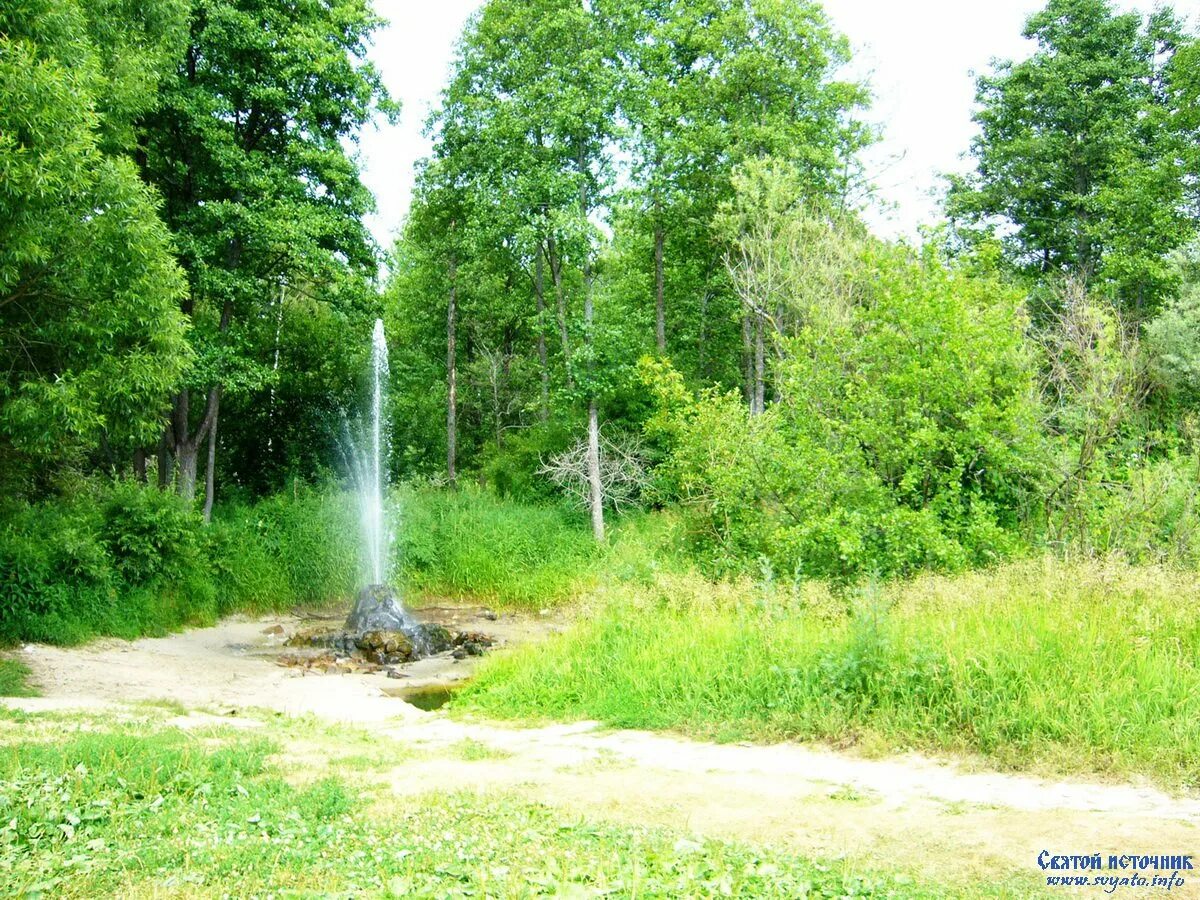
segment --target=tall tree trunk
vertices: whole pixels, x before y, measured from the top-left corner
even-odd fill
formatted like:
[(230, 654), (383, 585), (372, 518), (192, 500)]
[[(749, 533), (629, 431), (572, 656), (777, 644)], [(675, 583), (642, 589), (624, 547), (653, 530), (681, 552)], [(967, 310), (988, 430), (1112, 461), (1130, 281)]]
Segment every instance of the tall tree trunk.
[(558, 253), (556, 242), (552, 234), (547, 239), (548, 256), (556, 297), (557, 314), (567, 385), (569, 389), (574, 387), (570, 364), (571, 357), (567, 318), (566, 300), (562, 274), (562, 261)]
[(543, 246), (539, 239), (536, 255), (535, 266), (535, 291), (537, 306), (537, 348), (541, 379), (541, 394), (540, 417), (543, 422), (548, 421), (549, 413), (549, 375), (545, 331), (545, 302), (544, 291)]
[(666, 355), (666, 336), (665, 313), (664, 284), (664, 232), (661, 222), (661, 208), (657, 214), (654, 238), (655, 290), (656, 308), (656, 336), (657, 348), (660, 355)]
[(497, 449), (503, 449), (503, 413), (500, 398), (502, 384), (504, 379), (503, 372), (503, 359), (495, 361), (496, 370), (492, 373), (491, 382), (494, 418), (494, 438)]
[(177, 445), (177, 461), (176, 486), (177, 492), (189, 506), (194, 503), (195, 495), (195, 485), (197, 469), (197, 449), (195, 444), (191, 442)]
[(447, 472), (448, 482), (451, 488), (456, 488), (457, 400), (457, 376), (456, 353), (457, 329), (457, 267), (455, 254), (451, 253), (449, 263), (450, 283), (447, 318), (447, 380), (448, 392), (447, 415)]
[[(787, 324), (786, 311), (782, 303), (777, 308), (774, 322), (770, 327), (776, 336), (786, 333)], [(782, 402), (782, 386), (779, 378), (772, 377), (772, 392), (773, 402), (778, 403)], [(777, 340), (772, 340), (772, 347), (776, 360), (781, 359), (783, 355), (782, 344)], [(765, 329), (768, 320), (764, 317), (763, 321)]]
[[(589, 400), (588, 410), (587, 461), (587, 469), (589, 488), (589, 503), (594, 537), (599, 542), (605, 542), (605, 526), (603, 508), (604, 498), (600, 470), (598, 404), (594, 394)], [(594, 313), (592, 300), (590, 263), (585, 260), (584, 268), (585, 284), (585, 325), (588, 341), (591, 342), (591, 333)]]
[[(173, 423), (174, 429), (172, 443), (175, 459), (175, 486), (177, 494), (189, 500), (194, 498), (195, 459), (194, 452), (188, 453), (188, 441), (190, 409), (190, 389), (184, 387), (176, 397), (173, 414)], [(190, 457), (191, 484), (187, 483), (187, 472)]]
[(177, 466), (177, 492), (189, 504), (194, 503), (199, 449), (211, 430), (219, 402), (220, 386), (213, 386), (209, 391), (201, 424), (194, 434), (189, 435), (189, 415), (190, 393), (186, 388), (177, 396), (174, 421), (175, 430), (174, 443)]
[(1080, 199), (1075, 211), (1078, 220), (1075, 227), (1076, 237), (1077, 270), (1079, 276), (1085, 285), (1090, 284), (1093, 275), (1091, 238), (1089, 233), (1090, 215), (1083, 198), (1087, 197), (1090, 192), (1089, 170), (1077, 160), (1075, 166), (1074, 185), (1076, 194)]
[(206, 464), (205, 489), (205, 496), (203, 510), (203, 520), (206, 525), (211, 521), (212, 510), (215, 497), (215, 462), (218, 426), (220, 397), (218, 392), (214, 406), (212, 420), (208, 435), (208, 448)]
[[(599, 542), (605, 542), (605, 526), (603, 510), (604, 497), (600, 470), (598, 404), (594, 392), (589, 399), (588, 415), (587, 471), (588, 475), (590, 507), (594, 539)], [(590, 349), (593, 339), (594, 309), (592, 291), (592, 274), (590, 252), (585, 249), (583, 264), (585, 338)], [(588, 209), (586, 167), (584, 148), (580, 145), (578, 160), (581, 179), (580, 190), (581, 213), (586, 221)], [(591, 365), (589, 353), (589, 370)]]
[(594, 397), (589, 401), (588, 414), (588, 445), (587, 462), (590, 508), (594, 538), (599, 542), (604, 542), (606, 538), (603, 508), (603, 492), (601, 478), (599, 456), (599, 433), (598, 410), (596, 399)]
[(759, 310), (754, 317), (754, 396), (751, 411), (755, 416), (763, 413), (765, 408), (765, 322), (763, 313)]
[(134, 451), (133, 460), (133, 467), (135, 479), (143, 485), (147, 483), (147, 456), (144, 448), (139, 447)]
[[(194, 434), (190, 434), (190, 390), (185, 388), (177, 395), (172, 420), (174, 432), (172, 441), (177, 463), (177, 492), (190, 506), (194, 504), (199, 450), (214, 427), (223, 385), (219, 382), (209, 388), (201, 421)], [(241, 241), (235, 237), (229, 241), (226, 262), (228, 271), (234, 272), (240, 264)], [(229, 328), (233, 312), (232, 300), (227, 296), (223, 302), (217, 331), (223, 335)], [(193, 299), (189, 297), (186, 302), (185, 312), (191, 316)], [(215, 459), (215, 443), (209, 448), (209, 455)]]
[(164, 428), (158, 445), (157, 456), (157, 482), (160, 490), (167, 490), (172, 477), (173, 461), (172, 455), (171, 426), (167, 424)]
[(753, 344), (751, 310), (744, 308), (741, 319), (743, 352), (742, 357), (743, 391), (744, 402), (753, 410), (754, 387), (753, 368)]
[(281, 334), (283, 321), (286, 285), (281, 281), (279, 288), (276, 309), (272, 371), (272, 379), (269, 394), (267, 448), (267, 454), (270, 459), (274, 453), (274, 443), (273, 439), (276, 407), (276, 381), (280, 364), (281, 342)]

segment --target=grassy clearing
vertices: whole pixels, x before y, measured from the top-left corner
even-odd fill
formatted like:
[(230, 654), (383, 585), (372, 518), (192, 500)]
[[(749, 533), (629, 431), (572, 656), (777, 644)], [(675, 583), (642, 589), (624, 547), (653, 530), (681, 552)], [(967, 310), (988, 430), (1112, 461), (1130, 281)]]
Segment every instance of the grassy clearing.
[(656, 829), (620, 827), (568, 818), (513, 796), (481, 796), (453, 793), (401, 801), (348, 779), (342, 767), (335, 777), (294, 770), (292, 756), (275, 756), (279, 747), (317, 734), (303, 723), (273, 721), (254, 735), (213, 728), (199, 734), (152, 727), (148, 721), (113, 726), (112, 720), (0, 716), (0, 844), (0, 881), (21, 895), (154, 897), (281, 896), (311, 892), (323, 896), (486, 897), (582, 896), (930, 897), (944, 892), (904, 880), (853, 873), (842, 862), (818, 863), (783, 854)]
[(11, 697), (35, 696), (36, 692), (28, 682), (31, 673), (28, 667), (19, 661), (0, 657), (0, 696)]
[(459, 705), (497, 717), (594, 718), (616, 726), (681, 729), (720, 739), (820, 739), (877, 750), (910, 748), (982, 755), (1001, 765), (1057, 772), (1140, 773), (1177, 787), (1200, 785), (1200, 616), (1196, 615), (1197, 578), (1163, 569), (1046, 560), (953, 577), (928, 577), (840, 596), (812, 583), (799, 592), (710, 584), (694, 577), (660, 577), (653, 589), (615, 588), (569, 632), (550, 643), (490, 659)]

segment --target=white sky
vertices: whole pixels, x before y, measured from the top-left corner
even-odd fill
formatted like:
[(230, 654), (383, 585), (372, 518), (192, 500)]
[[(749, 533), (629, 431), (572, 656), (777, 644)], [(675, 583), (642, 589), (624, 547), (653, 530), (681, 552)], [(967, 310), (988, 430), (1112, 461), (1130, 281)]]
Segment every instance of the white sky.
[[(851, 75), (868, 78), (875, 96), (869, 118), (883, 127), (882, 141), (865, 155), (869, 175), (877, 187), (881, 206), (868, 217), (877, 232), (886, 236), (915, 235), (918, 226), (936, 220), (940, 173), (964, 169), (963, 155), (973, 135), (974, 71), (985, 71), (992, 59), (1022, 57), (1030, 47), (1019, 35), (1026, 17), (1044, 5), (1042, 0), (827, 0), (824, 8), (854, 47)], [(456, 41), (468, 16), (484, 3), (480, 0), (376, 0), (376, 8), (391, 24), (377, 35), (372, 54), (392, 95), (404, 104), (399, 125), (368, 129), (362, 136), (361, 150), (365, 182), (376, 194), (379, 210), (368, 223), (382, 246), (390, 246), (407, 210), (412, 188), (414, 163), (431, 149), (421, 132), (425, 120), (448, 75)], [(1173, 7), (1193, 24), (1200, 19), (1200, 0), (1176, 0)], [(1118, 7), (1148, 11), (1157, 5), (1153, 0), (1124, 0)]]

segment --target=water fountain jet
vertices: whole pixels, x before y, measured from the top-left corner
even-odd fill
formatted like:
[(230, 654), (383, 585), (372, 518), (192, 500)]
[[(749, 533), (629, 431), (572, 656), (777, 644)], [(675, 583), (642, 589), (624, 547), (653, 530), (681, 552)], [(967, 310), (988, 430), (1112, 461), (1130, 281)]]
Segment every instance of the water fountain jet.
[(396, 591), (387, 584), (391, 538), (386, 505), (390, 446), (385, 405), (389, 374), (388, 351), (383, 320), (377, 319), (373, 330), (370, 361), (371, 397), (366, 446), (357, 448), (355, 464), (363, 526), (365, 552), (369, 582), (358, 594), (345, 626), (346, 633), (356, 636), (371, 634), (403, 634), (411, 645), (413, 657), (427, 655), (434, 650), (428, 628), (415, 621), (405, 608)]
[(366, 585), (357, 594), (349, 615), (342, 629), (331, 631), (326, 628), (304, 630), (287, 639), (288, 646), (321, 648), (340, 660), (354, 659), (395, 672), (388, 667), (444, 652), (453, 652), (455, 656), (478, 655), (493, 642), (488, 636), (473, 632), (459, 632), (454, 636), (442, 625), (418, 622), (406, 609), (397, 591), (389, 584), (391, 532), (387, 507), (389, 440), (386, 403), (388, 383), (388, 349), (382, 320), (376, 320), (371, 345), (369, 411), (353, 435), (347, 425), (347, 453), (357, 487), (362, 521)]

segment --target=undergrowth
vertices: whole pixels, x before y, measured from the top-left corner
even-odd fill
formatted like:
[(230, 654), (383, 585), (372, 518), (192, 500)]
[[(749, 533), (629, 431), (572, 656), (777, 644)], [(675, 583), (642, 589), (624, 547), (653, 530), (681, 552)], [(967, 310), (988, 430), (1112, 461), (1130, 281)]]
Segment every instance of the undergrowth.
[(601, 548), (594, 540), (585, 517), (572, 507), (528, 504), (501, 498), (480, 489), (464, 488), (456, 492), (404, 488), (393, 497), (397, 523), (396, 564), (400, 582), (416, 595), (476, 600), (502, 607), (536, 610), (561, 605), (589, 593), (600, 580), (636, 580), (659, 568), (667, 554), (662, 552), (669, 533), (669, 517), (638, 514), (616, 521), (609, 544)]
[(174, 495), (127, 482), (105, 484), (88, 481), (69, 497), (7, 508), (0, 530), (0, 644), (27, 640), (71, 645), (100, 634), (133, 638), (195, 624), (206, 624), (230, 612), (267, 612), (301, 603), (315, 605), (348, 598), (357, 580), (356, 514), (348, 497), (339, 493), (311, 490), (273, 497), (253, 505), (231, 504), (219, 508), (210, 527)]

